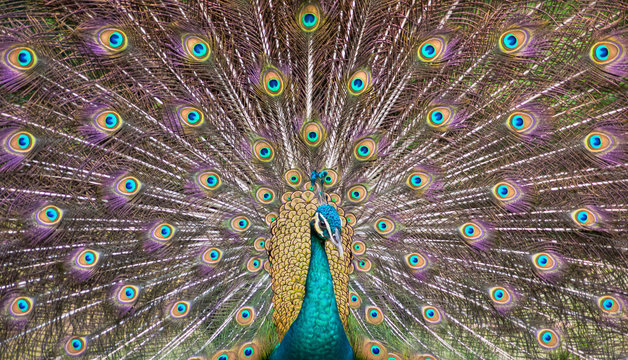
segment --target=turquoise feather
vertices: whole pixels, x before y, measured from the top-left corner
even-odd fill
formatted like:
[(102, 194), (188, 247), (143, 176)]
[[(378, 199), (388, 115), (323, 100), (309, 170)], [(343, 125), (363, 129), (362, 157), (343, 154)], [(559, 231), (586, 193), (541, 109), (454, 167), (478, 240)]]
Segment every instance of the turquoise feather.
[(278, 347), (271, 356), (270, 360), (300, 360), (325, 360), (329, 359), (348, 360), (353, 359), (353, 351), (349, 343), (339, 316), (327, 257), (324, 247), (323, 239), (316, 235), (311, 235), (311, 255), (307, 278), (305, 295), (299, 315), (286, 334)]

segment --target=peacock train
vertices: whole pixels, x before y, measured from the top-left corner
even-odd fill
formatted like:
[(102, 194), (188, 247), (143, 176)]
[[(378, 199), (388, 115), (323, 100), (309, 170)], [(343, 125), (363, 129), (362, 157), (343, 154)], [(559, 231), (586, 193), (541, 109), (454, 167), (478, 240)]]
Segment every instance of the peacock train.
[(619, 0), (0, 0), (0, 360), (94, 359), (215, 360), (409, 360), (628, 359), (628, 47), (628, 2)]

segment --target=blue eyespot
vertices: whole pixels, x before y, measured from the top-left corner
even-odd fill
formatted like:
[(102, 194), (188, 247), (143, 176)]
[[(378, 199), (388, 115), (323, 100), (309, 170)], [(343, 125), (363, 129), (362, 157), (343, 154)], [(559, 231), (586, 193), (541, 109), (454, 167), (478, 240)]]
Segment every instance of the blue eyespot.
[(511, 34), (509, 34), (504, 37), (504, 44), (507, 48), (512, 49), (516, 47), (518, 42), (517, 37)]
[(419, 186), (423, 181), (421, 177), (417, 175), (413, 175), (411, 178), (411, 181), (414, 186)]
[(246, 310), (242, 312), (242, 317), (246, 319), (247, 318), (251, 315), (250, 314), (248, 310)]
[(517, 115), (512, 118), (512, 125), (514, 128), (519, 130), (523, 128), (524, 122), (523, 116)]
[(607, 300), (603, 301), (603, 307), (608, 310), (609, 310), (614, 307), (613, 306), (614, 303), (612, 299), (605, 299)]
[(220, 360), (228, 360), (228, 356), (226, 355), (222, 355), (217, 359)]
[(363, 89), (364, 87), (364, 82), (363, 80), (359, 78), (356, 78), (352, 80), (351, 85), (353, 91), (359, 91)]
[(210, 253), (210, 258), (215, 260), (216, 259), (217, 259), (219, 255), (218, 252), (219, 251), (213, 250)]
[(125, 296), (130, 299), (134, 298), (135, 294), (135, 291), (131, 288), (129, 287), (125, 289)]
[(376, 318), (378, 316), (378, 312), (374, 310), (370, 312), (370, 316), (374, 318)]
[(605, 45), (599, 45), (595, 50), (595, 54), (598, 60), (603, 61), (607, 59), (609, 55), (609, 50), (607, 46)]
[(179, 304), (178, 306), (177, 304), (177, 310), (179, 313), (183, 313), (185, 312), (187, 307), (183, 304)]
[(316, 23), (316, 17), (314, 14), (310, 13), (306, 13), (303, 17), (303, 24), (307, 27), (311, 27), (315, 25)]
[(82, 347), (82, 342), (80, 340), (76, 339), (75, 338), (72, 342), (72, 347), (76, 350), (80, 350)]
[(375, 345), (371, 347), (371, 352), (375, 355), (379, 355), (381, 351), (380, 347)]
[(200, 42), (193, 46), (193, 52), (194, 56), (199, 57), (204, 57), (207, 53), (207, 47), (204, 43)]
[(273, 78), (267, 82), (268, 89), (274, 92), (278, 91), (280, 88), (280, 82), (276, 79)]
[(433, 111), (431, 115), (431, 121), (436, 124), (441, 124), (443, 121), (444, 117), (442, 112), (440, 111)]
[(238, 225), (242, 228), (246, 227), (247, 223), (246, 220), (242, 219), (238, 222)]
[(381, 221), (378, 225), (379, 229), (383, 231), (385, 231), (387, 227), (387, 224), (383, 221)]
[(352, 296), (351, 301), (355, 302), (359, 301), (358, 300), (357, 296), (353, 295), (355, 296)]
[(498, 299), (498, 300), (503, 298), (504, 294), (502, 290), (496, 290), (494, 293), (495, 298)]
[(95, 258), (93, 254), (89, 252), (88, 252), (84, 254), (84, 259), (87, 264), (92, 264), (94, 262)]
[(410, 262), (413, 266), (414, 265), (418, 264), (419, 260), (418, 256), (414, 255), (410, 257)]
[(27, 66), (31, 63), (32, 59), (32, 56), (30, 52), (26, 50), (21, 50), (20, 52), (19, 50), (18, 56), (17, 56), (19, 64), (22, 66)]
[(426, 58), (431, 58), (436, 54), (436, 50), (434, 46), (431, 44), (424, 44), (421, 50), (422, 55)]
[(602, 140), (600, 136), (598, 135), (594, 135), (590, 137), (589, 142), (590, 146), (595, 149), (599, 149), (600, 148), (602, 144)]
[(468, 236), (472, 236), (475, 232), (475, 230), (473, 226), (469, 225), (465, 227), (465, 234)]
[(370, 150), (369, 149), (367, 146), (360, 146), (358, 150), (360, 154), (360, 155), (364, 156), (368, 155)]
[(551, 333), (549, 332), (545, 332), (542, 336), (542, 340), (546, 343), (550, 342), (551, 341), (553, 337)]
[(268, 147), (264, 147), (260, 149), (260, 156), (262, 156), (264, 158), (269, 156), (270, 154), (270, 149), (266, 148)]
[(136, 182), (130, 179), (128, 179), (125, 183), (125, 189), (130, 192), (133, 192), (136, 188)]
[(161, 227), (160, 231), (162, 236), (167, 237), (170, 235), (171, 231), (170, 227), (165, 225)]
[(429, 318), (433, 318), (435, 314), (435, 311), (431, 309), (430, 309), (426, 311), (426, 316)]
[(122, 45), (124, 40), (124, 39), (123, 35), (119, 32), (115, 31), (109, 35), (109, 45), (114, 48), (116, 48)]
[(59, 214), (58, 213), (54, 208), (50, 208), (46, 210), (46, 217), (51, 221), (55, 221), (58, 217)]
[(18, 138), (18, 146), (22, 149), (26, 149), (30, 144), (30, 139), (27, 135), (23, 134), (20, 134)]
[(508, 195), (509, 191), (508, 187), (505, 185), (501, 185), (497, 188), (497, 192), (500, 197), (505, 197)]
[(586, 223), (589, 217), (588, 213), (585, 211), (580, 211), (577, 215), (577, 219), (582, 223)]
[(246, 357), (250, 357), (254, 352), (252, 347), (248, 347), (243, 350), (245, 351), (243, 351)]
[(22, 299), (19, 299), (17, 303), (18, 308), (23, 312), (27, 311), (29, 307), (29, 305), (27, 301)]
[(543, 255), (539, 256), (537, 261), (540, 266), (544, 266), (548, 263), (548, 259), (546, 255)]
[(213, 186), (217, 183), (217, 179), (216, 176), (212, 175), (207, 177), (206, 182), (209, 186)]
[(201, 118), (200, 113), (199, 115), (198, 111), (192, 110), (194, 111), (190, 111), (187, 115), (187, 119), (189, 123), (194, 124), (198, 122)]

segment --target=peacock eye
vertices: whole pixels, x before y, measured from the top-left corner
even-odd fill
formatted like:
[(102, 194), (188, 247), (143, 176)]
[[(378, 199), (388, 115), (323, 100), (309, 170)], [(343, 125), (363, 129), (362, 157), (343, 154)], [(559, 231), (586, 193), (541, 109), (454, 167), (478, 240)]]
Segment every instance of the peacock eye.
[(512, 299), (511, 293), (505, 288), (503, 287), (498, 286), (490, 289), (489, 292), (492, 301), (500, 305), (506, 305), (510, 303)]
[(233, 217), (230, 222), (231, 229), (237, 232), (242, 232), (248, 230), (251, 224), (249, 218), (243, 215)]
[(77, 255), (74, 262), (76, 266), (82, 269), (87, 269), (94, 268), (98, 263), (100, 255), (99, 253), (93, 250), (89, 249), (85, 249), (80, 252)]
[(436, 128), (440, 128), (445, 126), (450, 123), (453, 117), (453, 109), (447, 106), (439, 106), (434, 108), (433, 108), (428, 112), (427, 117), (427, 124), (432, 127)]
[(331, 169), (326, 169), (327, 174), (326, 175), (323, 179), (323, 184), (326, 188), (333, 187), (338, 181), (338, 176), (337, 172)]
[(204, 263), (209, 265), (213, 265), (217, 263), (221, 260), (223, 254), (222, 251), (216, 248), (211, 248), (204, 251), (201, 258)]
[(354, 203), (358, 203), (364, 201), (366, 198), (368, 194), (367, 190), (364, 186), (360, 185), (355, 185), (350, 188), (347, 192), (347, 196), (350, 201)]
[(542, 329), (537, 332), (537, 339), (540, 345), (545, 348), (550, 349), (556, 348), (559, 345), (560, 339), (557, 333), (550, 329)]
[(524, 134), (528, 133), (534, 129), (536, 125), (536, 121), (534, 117), (530, 114), (525, 112), (517, 111), (511, 114), (508, 118), (507, 123), (508, 128), (512, 131), (518, 134)]
[(442, 318), (440, 311), (436, 308), (432, 306), (426, 306), (422, 307), (422, 313), (423, 317), (428, 323), (433, 324), (437, 324), (441, 322)]
[(284, 83), (283, 76), (279, 70), (271, 67), (264, 71), (261, 77), (262, 81), (262, 85), (268, 95), (277, 96), (283, 92), (284, 88)]
[(436, 360), (436, 357), (430, 354), (422, 354), (421, 356), (420, 354), (416, 360)]
[(363, 93), (370, 85), (371, 78), (370, 77), (370, 72), (365, 69), (360, 69), (353, 74), (349, 79), (348, 84), (348, 90), (351, 95), (359, 95)]
[(256, 192), (256, 200), (263, 204), (268, 204), (272, 203), (275, 199), (275, 193), (272, 189), (265, 187), (260, 187)]
[(9, 135), (6, 139), (6, 146), (9, 151), (15, 154), (20, 155), (24, 155), (30, 152), (34, 147), (36, 142), (35, 138), (31, 133), (24, 131), (19, 131)]
[(189, 314), (190, 308), (190, 302), (181, 300), (174, 303), (172, 305), (170, 309), (170, 313), (171, 317), (177, 319), (185, 317)]
[(598, 224), (599, 218), (598, 214), (591, 210), (585, 208), (581, 208), (572, 212), (571, 216), (575, 223), (580, 226), (587, 227), (594, 227)]
[(353, 254), (356, 255), (363, 255), (366, 251), (366, 246), (364, 242), (359, 240), (355, 240), (352, 244), (351, 249)]
[(98, 43), (104, 48), (108, 51), (112, 53), (118, 53), (126, 49), (128, 44), (127, 36), (122, 30), (115, 28), (103, 28), (98, 32), (97, 37)]
[(40, 225), (47, 226), (54, 226), (59, 224), (63, 216), (63, 211), (56, 206), (52, 205), (47, 205), (42, 208), (38, 211), (36, 213), (35, 217), (37, 221)]
[(259, 357), (259, 350), (257, 344), (254, 342), (249, 342), (245, 343), (241, 346), (240, 347), (238, 351), (239, 355), (238, 359), (258, 359)]
[(276, 220), (278, 216), (277, 213), (273, 212), (271, 212), (265, 216), (265, 220), (268, 225), (270, 225)]
[(32, 69), (36, 65), (38, 60), (36, 55), (34, 51), (30, 48), (21, 46), (8, 50), (4, 55), (6, 64), (12, 68), (19, 71), (26, 71)]
[(118, 302), (125, 305), (131, 304), (135, 302), (138, 298), (139, 294), (139, 287), (132, 285), (123, 285), (118, 291), (116, 297)]
[(592, 46), (589, 55), (591, 60), (600, 65), (606, 65), (611, 63), (615, 61), (622, 55), (623, 51), (623, 46), (618, 43), (612, 41), (603, 41), (597, 42)]
[(141, 188), (141, 184), (138, 179), (132, 176), (124, 176), (117, 181), (114, 188), (118, 194), (128, 197), (134, 196), (139, 192)]
[(204, 122), (204, 113), (199, 109), (195, 107), (191, 106), (182, 106), (177, 109), (177, 115), (180, 121), (183, 125), (187, 127), (194, 128), (201, 126)]
[(199, 186), (204, 190), (208, 191), (212, 191), (218, 189), (222, 184), (220, 175), (213, 171), (203, 171), (198, 173), (196, 177), (196, 181)]
[(377, 325), (382, 323), (384, 319), (381, 309), (375, 306), (370, 306), (365, 308), (365, 317), (367, 322), (371, 324)]
[(615, 140), (612, 135), (599, 131), (594, 131), (585, 136), (584, 142), (585, 148), (589, 151), (593, 153), (604, 153), (610, 150), (615, 144)]
[(387, 218), (380, 218), (376, 220), (374, 227), (377, 233), (378, 233), (385, 236), (390, 234), (394, 232), (396, 227), (394, 222), (391, 219)]
[(405, 261), (407, 266), (414, 270), (421, 270), (427, 267), (428, 263), (428, 262), (425, 256), (419, 253), (411, 253), (407, 255), (406, 254)]
[(314, 147), (320, 145), (324, 138), (324, 133), (323, 129), (321, 125), (315, 122), (311, 122), (304, 125), (302, 132), (302, 137), (307, 145)]
[(159, 242), (165, 242), (171, 240), (174, 236), (176, 231), (174, 227), (170, 224), (166, 223), (159, 223), (152, 228), (151, 233), (151, 238)]
[(608, 295), (604, 296), (598, 297), (598, 305), (601, 310), (605, 313), (614, 316), (622, 314), (622, 303), (618, 298)]
[(406, 183), (411, 189), (416, 190), (421, 190), (427, 188), (431, 184), (432, 180), (432, 176), (428, 173), (424, 171), (412, 171), (408, 176)]
[(356, 293), (352, 291), (350, 292), (349, 293), (349, 301), (348, 303), (350, 307), (355, 309), (360, 308), (361, 304), (361, 300), (360, 296)]
[(312, 4), (308, 4), (302, 8), (299, 12), (298, 17), (298, 21), (299, 25), (303, 31), (310, 32), (314, 31), (319, 27), (321, 14), (320, 10), (317, 6)]
[(112, 133), (120, 129), (123, 123), (120, 115), (116, 112), (112, 110), (105, 110), (95, 114), (93, 117), (94, 126), (99, 130), (106, 133)]
[(239, 324), (244, 326), (249, 325), (254, 321), (255, 317), (255, 312), (253, 308), (249, 307), (243, 307), (237, 312), (236, 317), (236, 322)]
[(353, 152), (356, 159), (360, 161), (365, 161), (370, 159), (374, 157), (376, 153), (377, 149), (377, 144), (373, 139), (369, 138), (365, 138), (355, 143)]
[(440, 37), (433, 37), (420, 44), (417, 51), (419, 59), (424, 62), (433, 62), (440, 59), (446, 48), (446, 43), (444, 39)]
[(259, 161), (264, 162), (268, 162), (274, 159), (274, 150), (268, 141), (260, 139), (256, 141), (253, 145), (253, 151), (254, 155)]
[(356, 264), (356, 269), (361, 272), (368, 272), (372, 267), (371, 261), (365, 258), (361, 258), (363, 259), (357, 259)]
[(251, 257), (247, 262), (247, 270), (253, 273), (255, 273), (261, 270), (263, 265), (263, 260), (257, 257)]
[(544, 252), (532, 255), (533, 264), (537, 270), (544, 271), (551, 271), (557, 268), (558, 262), (556, 258), (551, 254)]
[(473, 242), (480, 240), (485, 237), (486, 233), (484, 228), (479, 223), (473, 222), (467, 222), (460, 227), (459, 230), (460, 233), (464, 239)]
[(290, 169), (284, 174), (284, 178), (287, 184), (292, 187), (298, 187), (301, 185), (302, 177), (301, 172), (297, 169)]
[(254, 243), (254, 248), (258, 251), (264, 251), (265, 249), (266, 239), (262, 237), (258, 238), (257, 238)]
[(505, 53), (510, 54), (518, 51), (522, 49), (528, 43), (529, 39), (529, 34), (527, 30), (523, 29), (514, 29), (503, 33), (500, 37), (499, 46), (501, 51)]
[(508, 202), (513, 201), (518, 199), (520, 195), (519, 189), (512, 183), (505, 181), (503, 181), (496, 184), (493, 188), (492, 192), (496, 199), (501, 201)]
[(21, 296), (14, 299), (11, 303), (9, 307), (9, 311), (12, 316), (17, 317), (21, 317), (26, 316), (32, 312), (33, 306), (33, 299), (25, 296)]
[(83, 337), (75, 336), (70, 338), (69, 338), (64, 347), (66, 353), (70, 356), (77, 356), (82, 354), (86, 351), (87, 345), (87, 340)]
[(385, 355), (387, 354), (387, 349), (379, 341), (372, 340), (366, 341), (363, 345), (363, 353), (366, 354), (368, 359), (375, 359), (380, 360), (385, 359)]
[(209, 57), (211, 53), (211, 49), (208, 42), (202, 38), (198, 36), (194, 35), (188, 35), (183, 38), (183, 42), (184, 48), (186, 53), (190, 59), (195, 61), (200, 62), (206, 61)]

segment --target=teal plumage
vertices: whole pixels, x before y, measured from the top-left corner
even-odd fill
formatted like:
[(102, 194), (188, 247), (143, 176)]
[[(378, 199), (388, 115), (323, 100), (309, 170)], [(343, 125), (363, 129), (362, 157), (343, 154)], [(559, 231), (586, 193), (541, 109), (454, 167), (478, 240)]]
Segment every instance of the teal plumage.
[(625, 359), (628, 355), (628, 197), (627, 142), (628, 6), (624, 1), (516, 0), (409, 0), (254, 1), (210, 0), (0, 0), (0, 359), (103, 359), (274, 360), (305, 359), (405, 360), (452, 359)]

